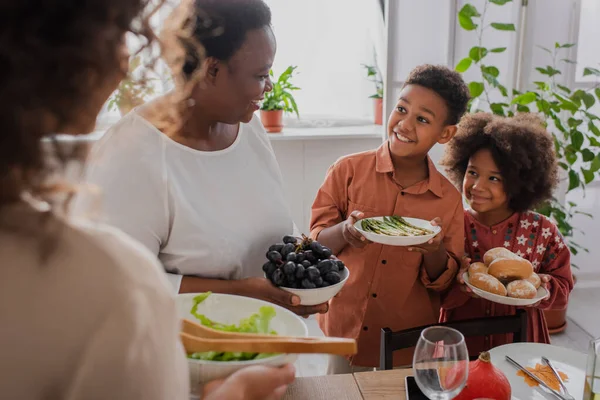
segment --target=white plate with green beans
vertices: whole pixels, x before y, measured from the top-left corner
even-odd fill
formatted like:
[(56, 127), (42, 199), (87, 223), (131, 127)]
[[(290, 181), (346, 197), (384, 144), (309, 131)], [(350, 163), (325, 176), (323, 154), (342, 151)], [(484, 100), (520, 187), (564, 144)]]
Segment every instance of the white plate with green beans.
[(358, 231), (370, 241), (387, 245), (396, 246), (413, 246), (422, 244), (433, 238), (441, 231), (440, 227), (431, 225), (429, 221), (422, 219), (394, 216), (379, 217), (367, 218), (357, 221), (354, 226)]

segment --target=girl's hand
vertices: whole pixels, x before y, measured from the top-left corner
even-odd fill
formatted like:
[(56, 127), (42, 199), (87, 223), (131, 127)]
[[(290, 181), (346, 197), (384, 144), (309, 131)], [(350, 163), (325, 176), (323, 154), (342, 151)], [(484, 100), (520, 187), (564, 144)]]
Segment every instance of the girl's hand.
[(461, 260), (461, 267), (456, 278), (456, 279), (459, 284), (460, 289), (464, 294), (468, 295), (473, 298), (479, 298), (479, 296), (474, 293), (466, 284), (463, 277), (464, 273), (467, 272), (472, 260), (468, 256), (464, 256)]
[(237, 281), (240, 286), (240, 294), (245, 296), (264, 300), (281, 306), (301, 316), (306, 316), (318, 313), (322, 314), (327, 312), (329, 307), (328, 302), (313, 306), (306, 306), (300, 305), (300, 298), (292, 293), (283, 290), (273, 285), (268, 279), (264, 278), (254, 277)]
[[(409, 247), (407, 251), (412, 251), (419, 252), (423, 254), (433, 253), (434, 252), (439, 251), (442, 243), (443, 237), (443, 233), (441, 230), (435, 237), (431, 239), (427, 242), (419, 245)], [(442, 222), (441, 218), (437, 217), (429, 223), (433, 226), (437, 226), (442, 227)]]
[(364, 218), (364, 214), (358, 210), (354, 210), (349, 216), (343, 223), (342, 230), (342, 235), (345, 241), (352, 246), (356, 248), (362, 248), (371, 242), (366, 239), (354, 226), (357, 221)]
[(550, 297), (550, 292), (547, 286), (551, 279), (551, 276), (546, 274), (537, 274), (540, 278), (541, 282), (541, 286), (545, 288), (547, 293), (546, 296), (534, 304), (525, 307), (535, 308), (539, 307), (539, 305)]

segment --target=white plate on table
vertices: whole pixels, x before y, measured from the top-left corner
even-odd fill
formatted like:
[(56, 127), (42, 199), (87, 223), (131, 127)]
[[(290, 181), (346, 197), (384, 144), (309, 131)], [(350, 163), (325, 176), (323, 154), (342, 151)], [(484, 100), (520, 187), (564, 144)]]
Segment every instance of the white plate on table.
[(544, 287), (540, 286), (537, 290), (536, 298), (531, 299), (526, 299), (514, 298), (506, 296), (502, 296), (485, 291), (474, 286), (469, 283), (469, 277), (467, 272), (464, 272), (462, 277), (466, 284), (473, 292), (475, 294), (480, 297), (496, 303), (507, 305), (516, 306), (528, 306), (536, 303), (542, 300), (548, 295), (548, 291)]
[[(354, 226), (366, 238), (371, 241), (377, 243), (394, 246), (413, 246), (425, 243), (437, 235), (441, 231), (441, 227), (431, 225), (430, 221), (415, 218), (403, 217), (405, 221), (417, 227), (427, 229), (433, 231), (434, 233), (429, 235), (415, 236), (391, 236), (369, 232), (362, 229), (362, 220), (357, 221)], [(373, 217), (369, 219), (382, 221), (384, 217)]]
[(490, 352), (492, 364), (503, 372), (510, 382), (513, 400), (557, 400), (557, 398), (540, 386), (530, 387), (521, 376), (517, 376), (518, 369), (507, 361), (504, 357), (507, 355), (524, 367), (534, 368), (537, 364), (544, 365), (541, 359), (542, 355), (546, 357), (558, 371), (568, 375), (568, 381), (564, 382), (570, 394), (576, 399), (582, 399), (584, 391), (585, 373), (587, 358), (585, 354), (565, 348), (545, 344), (533, 343), (515, 343), (493, 348)]

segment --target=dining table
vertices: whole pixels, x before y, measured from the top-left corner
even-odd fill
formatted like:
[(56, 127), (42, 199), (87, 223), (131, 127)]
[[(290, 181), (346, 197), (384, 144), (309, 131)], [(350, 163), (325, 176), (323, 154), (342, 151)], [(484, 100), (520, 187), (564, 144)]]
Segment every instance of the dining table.
[(383, 371), (363, 372), (351, 374), (332, 375), (298, 378), (290, 386), (284, 397), (285, 400), (328, 400), (332, 399), (349, 400), (387, 400), (395, 399), (406, 400), (405, 377), (413, 374), (412, 369), (395, 369)]

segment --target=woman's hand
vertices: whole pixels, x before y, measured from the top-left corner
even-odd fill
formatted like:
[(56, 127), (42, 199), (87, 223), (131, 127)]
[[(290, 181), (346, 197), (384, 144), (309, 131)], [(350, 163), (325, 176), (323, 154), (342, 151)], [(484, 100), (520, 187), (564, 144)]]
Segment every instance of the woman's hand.
[[(425, 243), (418, 245), (412, 246), (408, 248), (408, 251), (412, 251), (419, 252), (425, 254), (432, 253), (436, 252), (440, 250), (443, 238), (443, 233), (441, 230), (437, 235)], [(437, 226), (442, 227), (442, 222), (441, 218), (437, 217), (429, 223), (433, 226)]]
[(364, 218), (364, 214), (359, 211), (353, 211), (343, 223), (342, 228), (342, 235), (345, 241), (352, 246), (356, 248), (362, 248), (371, 242), (366, 239), (354, 226), (357, 221)]
[(240, 286), (238, 291), (241, 295), (255, 298), (267, 301), (281, 306), (301, 316), (306, 316), (318, 313), (322, 314), (327, 312), (329, 307), (328, 302), (313, 306), (306, 306), (300, 305), (300, 298), (292, 293), (283, 290), (273, 285), (270, 281), (265, 278), (254, 277), (240, 280), (235, 283)]
[(287, 390), (287, 386), (293, 382), (295, 377), (295, 370), (293, 365), (289, 364), (278, 368), (259, 365), (246, 367), (235, 372), (227, 378), (210, 382), (204, 386), (202, 400), (276, 400), (281, 399)]

